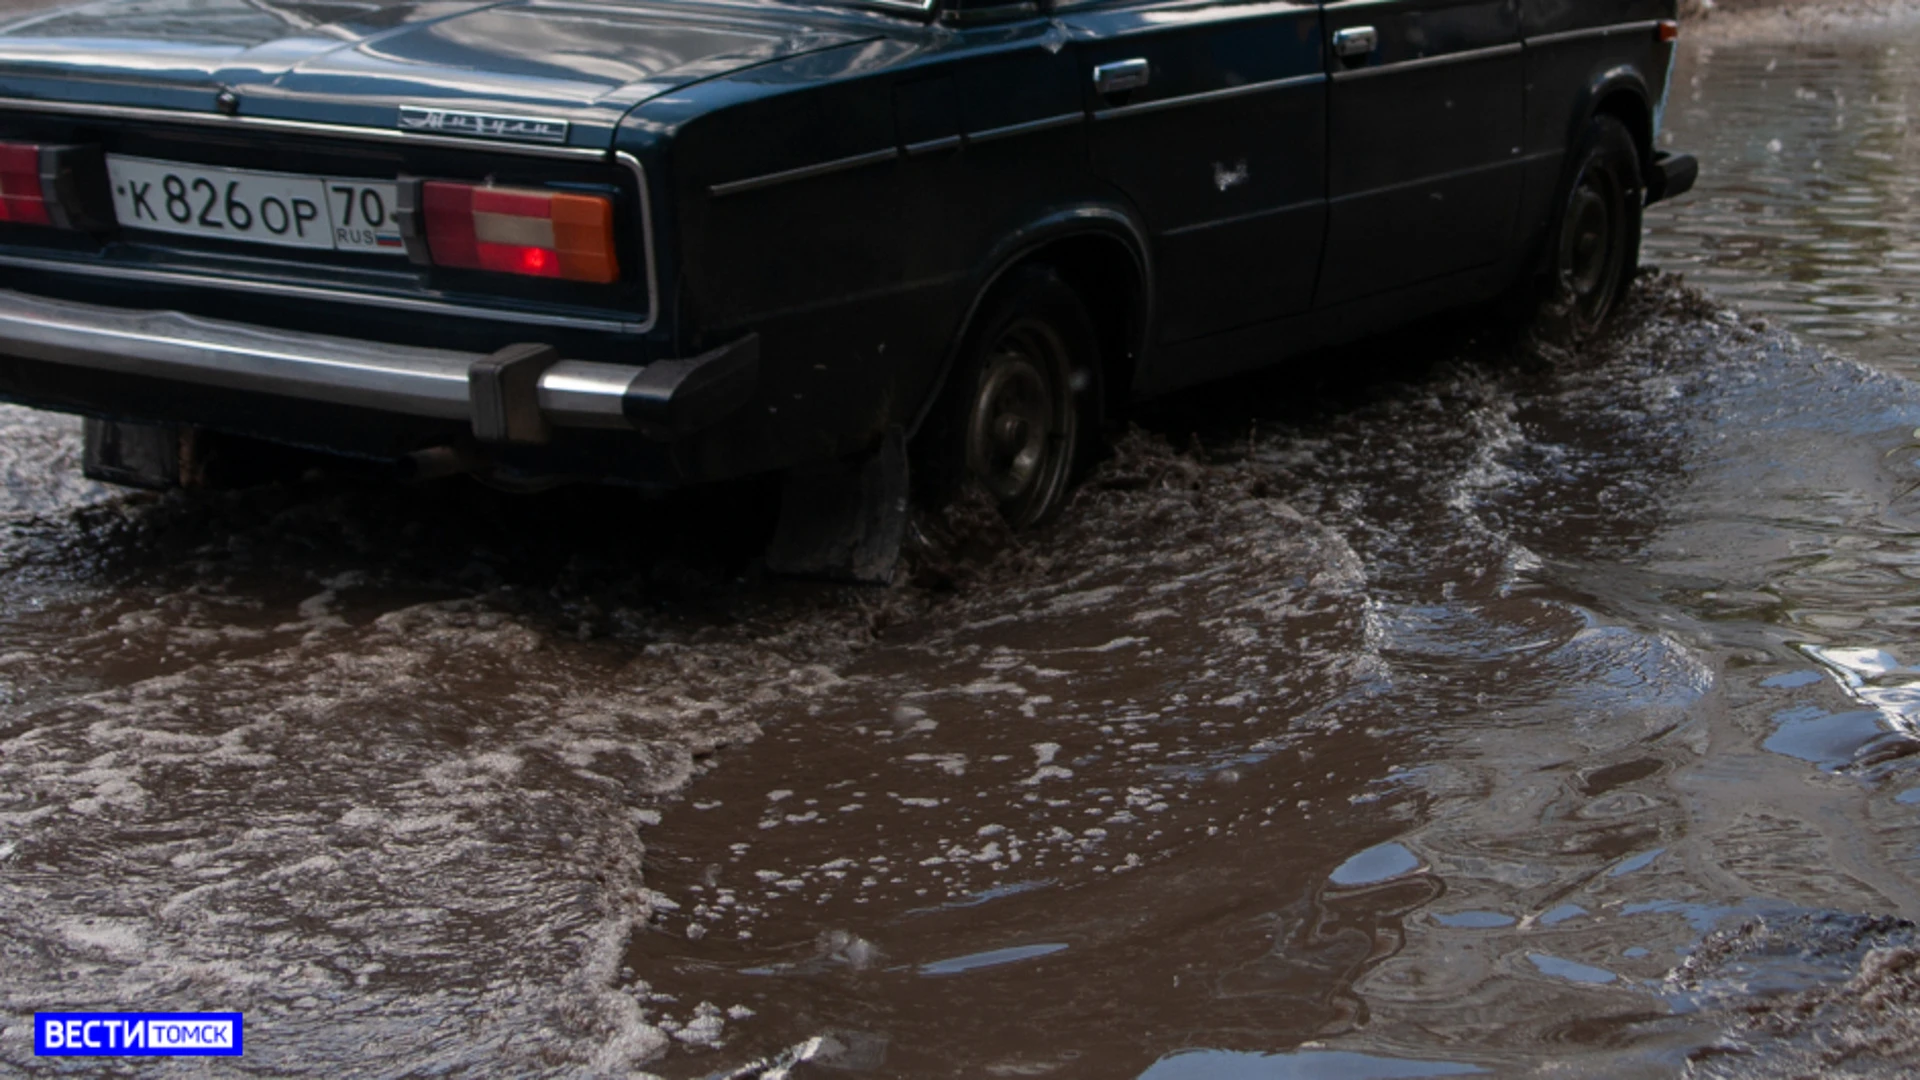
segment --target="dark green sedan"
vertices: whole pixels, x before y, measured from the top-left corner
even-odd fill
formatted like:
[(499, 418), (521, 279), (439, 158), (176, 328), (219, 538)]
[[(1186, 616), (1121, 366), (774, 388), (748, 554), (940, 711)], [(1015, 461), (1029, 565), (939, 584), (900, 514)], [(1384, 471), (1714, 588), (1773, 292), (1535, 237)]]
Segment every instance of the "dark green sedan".
[(800, 570), (884, 564), (908, 486), (933, 499), (978, 483), (1016, 527), (1056, 515), (1107, 421), (1130, 403), (1516, 290), (1536, 292), (1556, 330), (1578, 337), (1603, 322), (1637, 268), (1642, 207), (1690, 188), (1694, 161), (1655, 149), (1677, 33), (1674, 0), (846, 0), (107, 0), (20, 19), (0, 35), (0, 398), (88, 416), (88, 464), (97, 475), (142, 483), (192, 482), (212, 441), (264, 440), (521, 486), (592, 480), (661, 489), (758, 474), (787, 476), (785, 545)]

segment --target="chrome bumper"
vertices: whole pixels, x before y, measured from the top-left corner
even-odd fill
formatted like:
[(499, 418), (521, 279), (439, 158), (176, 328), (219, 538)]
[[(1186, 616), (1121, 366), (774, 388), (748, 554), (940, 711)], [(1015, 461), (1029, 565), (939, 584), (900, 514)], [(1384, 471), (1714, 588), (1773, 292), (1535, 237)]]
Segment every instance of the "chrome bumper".
[(754, 335), (696, 358), (633, 365), (567, 360), (540, 346), (516, 345), (492, 354), (392, 345), (324, 335), (286, 332), (169, 312), (149, 312), (53, 300), (0, 289), (0, 355), (106, 372), (287, 397), (419, 417), (469, 421), (482, 441), (540, 442), (549, 428), (635, 429), (655, 438), (671, 438), (707, 426), (745, 402), (757, 380), (758, 342)]

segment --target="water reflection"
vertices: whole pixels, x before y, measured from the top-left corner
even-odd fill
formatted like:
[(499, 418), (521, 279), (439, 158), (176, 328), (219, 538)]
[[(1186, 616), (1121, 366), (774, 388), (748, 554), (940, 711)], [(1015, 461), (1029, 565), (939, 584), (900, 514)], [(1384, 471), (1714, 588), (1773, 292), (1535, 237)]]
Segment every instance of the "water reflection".
[(1259, 1054), (1218, 1051), (1189, 1051), (1167, 1056), (1141, 1075), (1140, 1080), (1412, 1080), (1418, 1078), (1485, 1074), (1485, 1069), (1462, 1063), (1397, 1059), (1352, 1052), (1304, 1050), (1285, 1054)]
[(1772, 315), (1810, 338), (1847, 342), (1849, 352), (1909, 376), (1920, 373), (1920, 331), (1910, 303), (1920, 292), (1919, 148), (1909, 138), (1920, 95), (1920, 33), (1853, 30), (1812, 42), (1727, 44), (1693, 41), (1683, 46), (1663, 143), (1695, 152), (1702, 160), (1701, 186), (1686, 200), (1649, 211), (1649, 260), (1680, 272), (1747, 309)]
[(1370, 848), (1351, 857), (1332, 872), (1328, 879), (1337, 887), (1349, 888), (1375, 884), (1410, 874), (1420, 869), (1420, 860), (1402, 844), (1390, 843)]

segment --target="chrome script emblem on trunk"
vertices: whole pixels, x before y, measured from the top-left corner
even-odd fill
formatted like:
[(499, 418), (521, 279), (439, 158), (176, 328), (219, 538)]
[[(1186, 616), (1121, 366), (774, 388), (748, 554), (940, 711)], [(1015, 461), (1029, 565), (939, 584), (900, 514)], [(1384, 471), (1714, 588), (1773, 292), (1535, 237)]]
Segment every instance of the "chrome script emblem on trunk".
[(563, 120), (457, 111), (414, 106), (401, 106), (398, 127), (402, 130), (467, 136), (512, 141), (546, 143), (566, 143), (570, 124)]

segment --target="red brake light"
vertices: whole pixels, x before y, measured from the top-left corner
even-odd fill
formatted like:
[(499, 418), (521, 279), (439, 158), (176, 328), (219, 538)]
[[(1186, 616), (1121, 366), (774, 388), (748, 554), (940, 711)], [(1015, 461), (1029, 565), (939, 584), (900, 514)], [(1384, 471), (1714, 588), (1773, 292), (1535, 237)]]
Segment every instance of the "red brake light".
[(0, 143), (0, 221), (36, 225), (53, 225), (53, 219), (43, 192), (40, 163), (42, 149), (36, 144)]
[(434, 265), (607, 284), (619, 279), (611, 200), (603, 196), (436, 181), (422, 183), (421, 204), (423, 230)]
[(114, 217), (101, 148), (96, 145), (50, 145), (16, 142), (0, 142), (0, 222), (87, 231), (112, 227)]
[(1680, 23), (1673, 20), (1663, 20), (1658, 23), (1658, 38), (1663, 43), (1674, 43), (1680, 38)]

